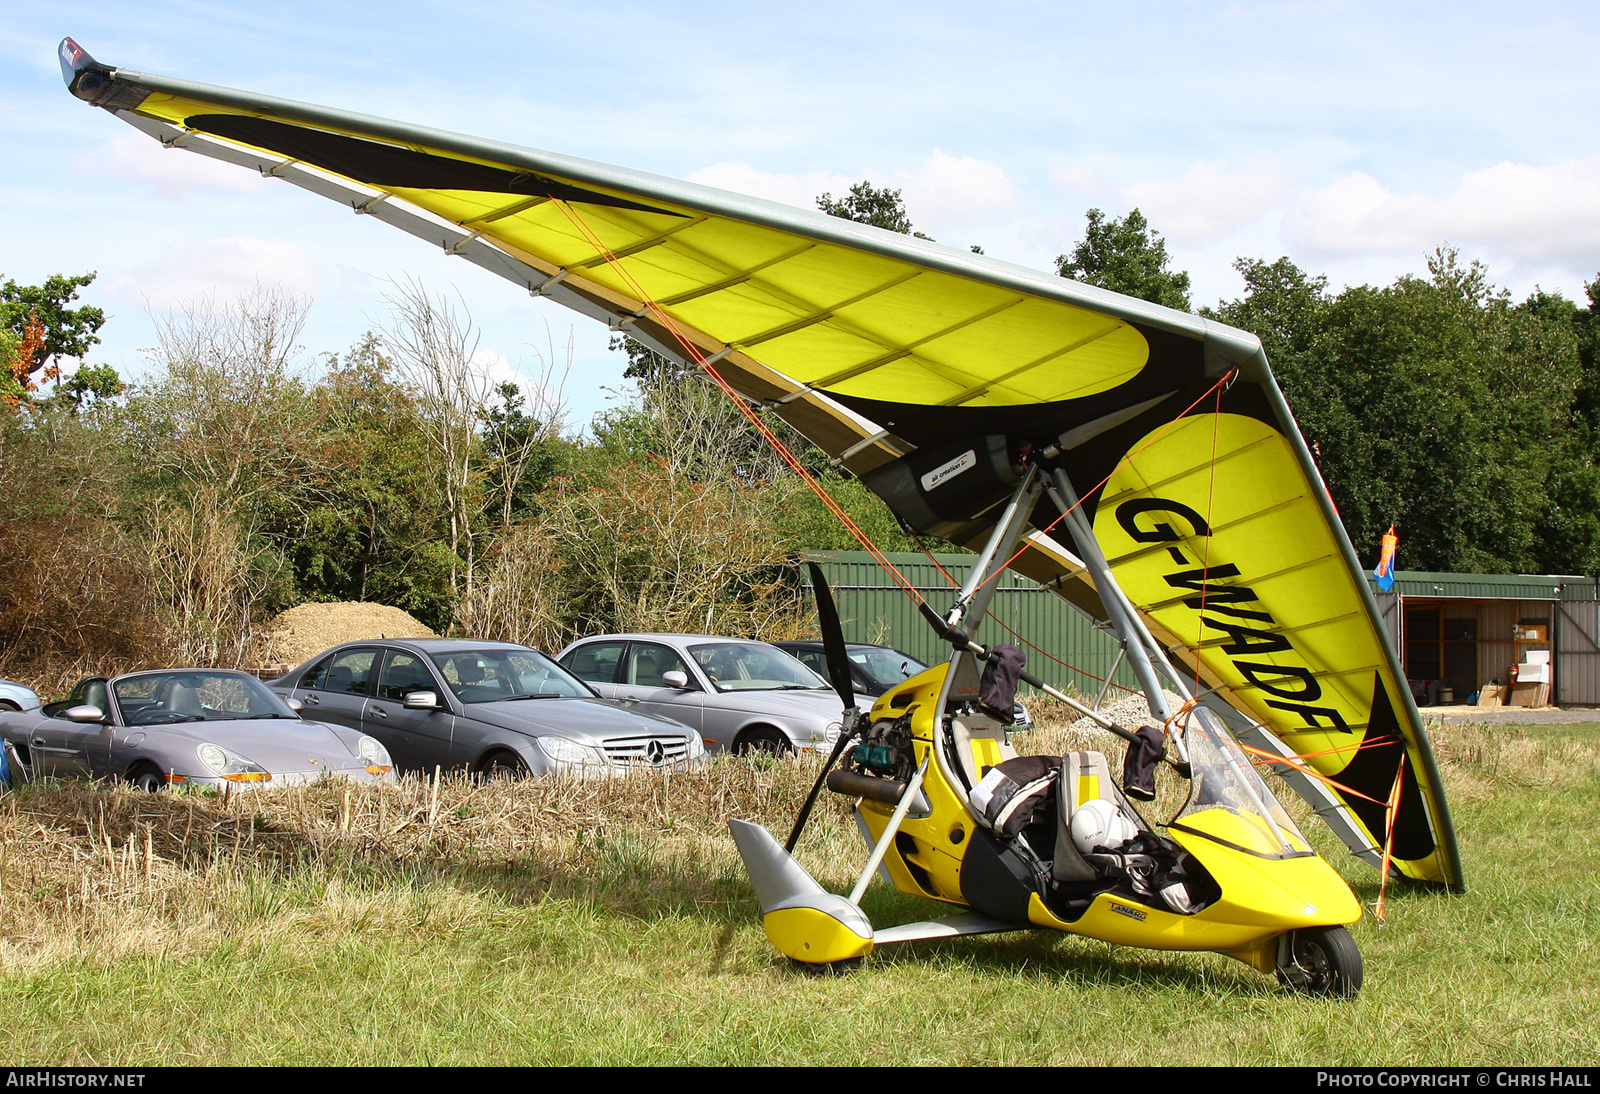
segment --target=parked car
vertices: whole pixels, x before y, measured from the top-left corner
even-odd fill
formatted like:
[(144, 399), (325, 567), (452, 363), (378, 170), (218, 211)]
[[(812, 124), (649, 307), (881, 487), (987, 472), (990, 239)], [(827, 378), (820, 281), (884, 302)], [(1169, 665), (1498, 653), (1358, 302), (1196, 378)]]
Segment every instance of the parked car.
[(268, 685), (282, 696), (299, 701), (318, 718), (369, 734), (383, 742), (403, 770), (432, 773), (436, 768), (470, 770), (482, 775), (621, 774), (634, 767), (685, 769), (705, 762), (705, 749), (697, 730), (679, 722), (608, 700), (538, 651), (513, 643), (445, 639), (353, 642), (328, 650)]
[(842, 714), (838, 697), (823, 679), (794, 658), (771, 644), (723, 637), (692, 635), (625, 634), (596, 636), (573, 643), (558, 655), (558, 662), (606, 696), (634, 702), (646, 710), (685, 722), (699, 730), (708, 749), (715, 751), (787, 753), (794, 751), (827, 751), (839, 737)]
[[(907, 654), (889, 647), (868, 644), (848, 643), (846, 648), (850, 666), (853, 686), (858, 695), (876, 698), (908, 678), (926, 670), (927, 666)], [(788, 652), (825, 679), (828, 673), (823, 643), (819, 641), (784, 640), (772, 644)], [(1013, 709), (1012, 729), (1025, 731), (1033, 728), (1031, 716), (1023, 704), (1017, 701)]]
[(110, 678), (95, 676), (79, 681), (68, 698), (32, 712), (0, 712), (0, 732), (34, 776), (124, 778), (149, 792), (176, 785), (209, 787), (300, 784), (335, 774), (364, 782), (393, 781), (391, 758), (380, 742), (358, 732), (306, 720), (257, 679), (245, 673), (207, 669), (174, 669), (138, 672)]
[(41, 700), (35, 691), (27, 686), (15, 681), (0, 679), (0, 712), (12, 711), (19, 712), (38, 711), (41, 707)]

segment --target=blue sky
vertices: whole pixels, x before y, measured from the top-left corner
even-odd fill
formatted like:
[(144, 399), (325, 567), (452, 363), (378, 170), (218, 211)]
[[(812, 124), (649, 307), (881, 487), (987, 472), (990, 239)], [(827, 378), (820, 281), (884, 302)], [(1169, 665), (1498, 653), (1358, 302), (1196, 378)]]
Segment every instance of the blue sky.
[(1575, 3), (832, 3), (338, 3), (136, 2), (15, 5), (0, 29), (0, 187), (7, 209), (0, 273), (29, 283), (56, 272), (100, 271), (87, 297), (113, 314), (92, 357), (136, 377), (154, 337), (150, 314), (208, 293), (225, 302), (262, 281), (316, 300), (304, 339), (309, 354), (343, 348), (384, 320), (389, 279), (410, 276), (461, 294), (500, 370), (537, 374), (540, 357), (574, 361), (566, 389), (573, 425), (585, 423), (621, 378), (603, 328), (527, 298), (485, 273), (301, 191), (179, 152), (169, 152), (64, 93), (54, 45), (68, 33), (103, 62), (377, 114), (653, 171), (800, 204), (864, 178), (903, 189), (913, 222), (941, 241), (1043, 269), (1081, 236), (1085, 209), (1143, 210), (1193, 279), (1197, 304), (1238, 295), (1235, 257), (1289, 258), (1343, 286), (1422, 271), (1427, 252), (1448, 241), (1520, 296), (1538, 285), (1576, 297), (1600, 269), (1600, 7)]

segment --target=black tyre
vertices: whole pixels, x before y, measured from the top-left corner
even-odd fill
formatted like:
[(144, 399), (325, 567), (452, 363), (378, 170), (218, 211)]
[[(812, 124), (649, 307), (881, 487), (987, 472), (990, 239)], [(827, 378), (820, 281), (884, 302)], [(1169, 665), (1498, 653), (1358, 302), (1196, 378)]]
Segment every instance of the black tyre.
[(740, 737), (735, 746), (734, 751), (736, 755), (754, 755), (783, 756), (793, 753), (793, 747), (786, 735), (778, 730), (768, 727), (759, 727), (746, 732)]
[(528, 777), (530, 772), (521, 759), (513, 753), (501, 751), (491, 754), (479, 763), (476, 773), (480, 780), (486, 782), (508, 780), (516, 780)]
[(156, 793), (165, 791), (168, 787), (166, 776), (160, 770), (149, 764), (142, 764), (129, 772), (128, 778), (137, 790), (147, 793)]
[(14, 703), (8, 700), (0, 699), (0, 712), (11, 712), (13, 713), (20, 712), (20, 708)]
[(1348, 931), (1343, 926), (1308, 929), (1292, 932), (1288, 939), (1287, 962), (1281, 962), (1278, 971), (1279, 982), (1308, 995), (1354, 998), (1362, 985), (1363, 964), (1359, 949)]

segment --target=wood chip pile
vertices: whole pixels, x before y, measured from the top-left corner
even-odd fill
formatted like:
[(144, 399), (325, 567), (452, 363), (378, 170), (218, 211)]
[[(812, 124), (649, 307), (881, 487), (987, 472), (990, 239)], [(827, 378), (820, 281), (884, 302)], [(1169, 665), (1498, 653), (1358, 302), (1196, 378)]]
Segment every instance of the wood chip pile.
[(299, 605), (280, 614), (267, 624), (263, 660), (275, 666), (293, 667), (325, 649), (345, 642), (384, 638), (430, 638), (439, 636), (405, 611), (391, 606), (364, 602), (345, 602), (327, 603), (312, 602)]

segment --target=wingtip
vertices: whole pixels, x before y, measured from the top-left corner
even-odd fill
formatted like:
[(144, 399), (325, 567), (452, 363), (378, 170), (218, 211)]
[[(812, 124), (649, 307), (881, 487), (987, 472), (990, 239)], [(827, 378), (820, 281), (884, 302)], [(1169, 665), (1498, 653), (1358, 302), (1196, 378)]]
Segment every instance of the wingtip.
[(64, 81), (72, 95), (93, 102), (104, 90), (111, 77), (111, 70), (98, 62), (70, 37), (64, 37), (58, 47), (58, 55)]

